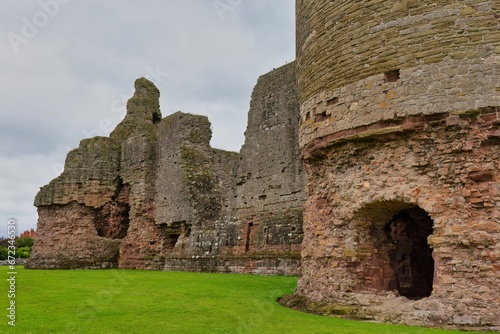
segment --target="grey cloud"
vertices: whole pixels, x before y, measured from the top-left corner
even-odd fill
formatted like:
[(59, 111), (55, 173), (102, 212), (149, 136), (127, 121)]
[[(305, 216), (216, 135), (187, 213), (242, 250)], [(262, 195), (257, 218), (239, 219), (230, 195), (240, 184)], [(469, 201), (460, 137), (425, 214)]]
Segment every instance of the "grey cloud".
[[(0, 5), (0, 79), (0, 160), (12, 168), (8, 170), (0, 168), (0, 183), (5, 191), (0, 194), (0, 220), (14, 214), (25, 224), (34, 226), (36, 212), (32, 205), (37, 190), (57, 175), (68, 149), (76, 147), (81, 139), (91, 135), (104, 134), (122, 119), (125, 100), (132, 94), (134, 79), (149, 74), (148, 69), (158, 67), (169, 75), (154, 81), (161, 92), (161, 108), (164, 116), (179, 110), (208, 116), (213, 125), (213, 146), (237, 151), (243, 142), (251, 93), (258, 76), (294, 58), (294, 2), (286, 0), (243, 0), (221, 20), (211, 0), (197, 0), (175, 1), (153, 0), (142, 2), (132, 0), (86, 1), (72, 1), (60, 7), (57, 15), (49, 20), (27, 44), (20, 45), (20, 51), (17, 55), (12, 49), (7, 38), (9, 32), (21, 33), (23, 16), (30, 20), (34, 13), (41, 10), (37, 0), (4, 0)], [(4, 233), (0, 223), (0, 236)]]

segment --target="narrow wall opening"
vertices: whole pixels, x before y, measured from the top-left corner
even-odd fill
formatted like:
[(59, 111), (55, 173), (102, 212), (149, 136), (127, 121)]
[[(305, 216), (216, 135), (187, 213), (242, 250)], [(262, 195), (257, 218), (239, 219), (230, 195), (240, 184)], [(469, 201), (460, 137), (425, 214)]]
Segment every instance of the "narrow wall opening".
[(172, 250), (178, 242), (180, 235), (179, 233), (168, 233), (170, 234), (166, 234), (164, 240), (164, 248), (168, 251)]
[(163, 240), (164, 250), (168, 252), (172, 251), (176, 246), (180, 238), (185, 235), (188, 237), (191, 231), (190, 227), (187, 227), (184, 221), (180, 222), (174, 222), (170, 225), (165, 224), (160, 226), (162, 234)]
[(251, 236), (253, 227), (253, 222), (248, 222), (246, 227), (245, 240), (245, 253), (249, 251), (250, 249)]

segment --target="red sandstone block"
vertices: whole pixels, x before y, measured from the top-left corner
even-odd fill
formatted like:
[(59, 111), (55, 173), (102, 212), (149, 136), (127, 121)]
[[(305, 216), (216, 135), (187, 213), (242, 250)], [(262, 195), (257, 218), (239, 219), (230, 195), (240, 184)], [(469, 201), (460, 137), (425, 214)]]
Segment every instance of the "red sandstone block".
[(406, 123), (402, 125), (402, 129), (405, 131), (416, 131), (423, 130), (424, 126), (424, 123), (422, 122), (418, 122), (420, 123)]
[(493, 179), (493, 175), (492, 171), (475, 171), (470, 173), (469, 174), (469, 178), (474, 181), (479, 182), (491, 181)]
[(461, 121), (460, 120), (460, 116), (458, 115), (449, 115), (446, 119), (446, 126), (450, 127), (451, 126), (456, 126), (460, 125)]
[(376, 130), (381, 129), (387, 126), (382, 122), (377, 122), (372, 124), (371, 124), (366, 127), (366, 130)]
[(382, 272), (382, 277), (387, 279), (388, 278), (394, 278), (395, 276), (394, 270), (388, 265), (387, 265), (383, 267)]
[(492, 114), (481, 115), (480, 118), (480, 120), (486, 122), (490, 122), (497, 121), (497, 117), (498, 118), (496, 113), (492, 113)]
[(383, 279), (379, 278), (372, 278), (371, 283), (372, 283), (372, 287), (377, 290), (382, 291), (387, 289), (386, 285)]
[(470, 198), (469, 201), (471, 204), (477, 204), (482, 203), (485, 201), (481, 198)]
[(318, 209), (322, 209), (325, 205), (327, 203), (327, 199), (325, 198), (321, 198), (316, 201), (316, 208)]

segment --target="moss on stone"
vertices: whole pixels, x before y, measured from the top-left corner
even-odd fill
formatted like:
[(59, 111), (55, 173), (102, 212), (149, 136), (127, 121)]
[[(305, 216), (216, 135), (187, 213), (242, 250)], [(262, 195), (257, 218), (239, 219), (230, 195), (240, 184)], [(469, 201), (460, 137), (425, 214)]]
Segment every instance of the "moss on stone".
[(214, 219), (220, 214), (220, 205), (221, 197), (220, 192), (217, 188), (217, 181), (211, 166), (209, 157), (201, 150), (193, 146), (182, 146), (180, 150), (182, 162), (182, 169), (188, 190), (191, 196), (191, 200), (194, 208), (197, 214), (202, 220)]
[(138, 78), (135, 83), (135, 92), (133, 96), (127, 103), (127, 113), (125, 117), (111, 134), (111, 138), (120, 142), (137, 135), (141, 135), (154, 136), (156, 132), (155, 124), (162, 118), (159, 105), (159, 101), (160, 93), (156, 86), (151, 82), (144, 78)]

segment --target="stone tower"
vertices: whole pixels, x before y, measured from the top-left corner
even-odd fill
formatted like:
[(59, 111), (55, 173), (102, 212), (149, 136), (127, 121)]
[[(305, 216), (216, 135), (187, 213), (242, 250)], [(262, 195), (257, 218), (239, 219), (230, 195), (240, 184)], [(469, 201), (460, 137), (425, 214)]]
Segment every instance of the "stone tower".
[(302, 274), (294, 300), (306, 300), (309, 308), (362, 318), (410, 324), (471, 327), (500, 327), (500, 148), (500, 1), (380, 1), (376, 0), (346, 1), (297, 0), (297, 74), (300, 110), (299, 143), (308, 173), (307, 200), (304, 213), (304, 236), (302, 256)]

